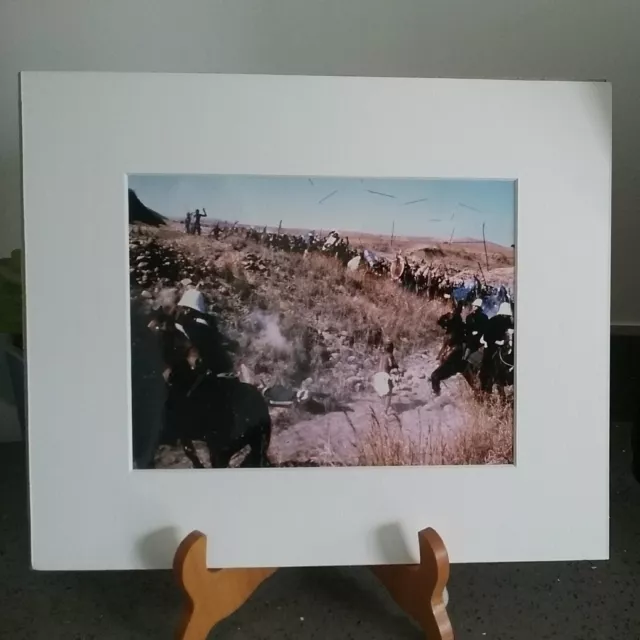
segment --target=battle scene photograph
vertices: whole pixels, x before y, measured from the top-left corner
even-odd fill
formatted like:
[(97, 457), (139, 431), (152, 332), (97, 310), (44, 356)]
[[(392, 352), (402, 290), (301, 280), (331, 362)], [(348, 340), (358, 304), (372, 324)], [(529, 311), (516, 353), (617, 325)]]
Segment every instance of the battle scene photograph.
[(516, 188), (512, 180), (403, 179), (205, 175), (130, 175), (128, 179), (132, 430), (132, 465), (136, 469), (512, 464), (514, 436), (515, 256)]

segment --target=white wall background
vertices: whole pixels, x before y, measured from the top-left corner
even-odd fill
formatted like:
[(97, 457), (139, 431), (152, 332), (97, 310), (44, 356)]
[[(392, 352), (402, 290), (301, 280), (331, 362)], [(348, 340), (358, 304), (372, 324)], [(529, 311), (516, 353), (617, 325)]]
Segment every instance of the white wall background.
[[(18, 93), (18, 73), (22, 70), (144, 71), (268, 73), (444, 77), (545, 78), (586, 80), (605, 79), (613, 83), (614, 137), (612, 299), (612, 321), (616, 324), (640, 324), (640, 300), (635, 281), (640, 268), (640, 253), (635, 246), (640, 234), (640, 217), (635, 213), (640, 200), (640, 162), (637, 151), (640, 141), (640, 0), (305, 0), (0, 0), (0, 257), (21, 243)], [(575, 237), (567, 238), (567, 252), (580, 236), (578, 228)]]

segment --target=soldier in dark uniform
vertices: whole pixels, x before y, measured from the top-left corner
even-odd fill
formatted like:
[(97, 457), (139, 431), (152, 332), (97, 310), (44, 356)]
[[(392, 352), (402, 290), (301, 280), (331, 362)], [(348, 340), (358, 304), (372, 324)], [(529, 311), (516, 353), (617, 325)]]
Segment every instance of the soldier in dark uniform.
[(226, 348), (225, 341), (215, 325), (214, 319), (207, 313), (206, 304), (203, 294), (198, 289), (187, 289), (178, 303), (174, 324), (177, 338), (176, 342), (178, 357), (192, 369), (197, 372), (208, 371), (214, 375), (230, 373), (233, 369), (233, 364)]
[(220, 425), (229, 425), (232, 420), (232, 410), (231, 399), (226, 391), (229, 385), (225, 378), (218, 376), (233, 373), (233, 363), (212, 317), (208, 315), (203, 294), (195, 289), (187, 289), (178, 303), (174, 318), (171, 339), (167, 341), (169, 354), (165, 355), (169, 369), (168, 381), (169, 391), (166, 408), (167, 414), (167, 431), (172, 439), (179, 437), (182, 441), (185, 453), (195, 466), (202, 466), (193, 443), (203, 431), (203, 408), (207, 403), (201, 391), (203, 382), (206, 386), (206, 392), (216, 398), (216, 413)]
[[(217, 222), (211, 230), (209, 235), (214, 237), (215, 239), (219, 239), (221, 233), (221, 229), (220, 224)], [(246, 233), (247, 240), (253, 237), (253, 229), (248, 229)]]
[(509, 329), (513, 329), (513, 317), (511, 306), (508, 302), (503, 302), (500, 306), (497, 314), (487, 321), (483, 339), (486, 344), (483, 356), (480, 372), (480, 382), (482, 391), (488, 394), (492, 392), (496, 374), (496, 354), (499, 349), (507, 338), (507, 333)]
[(432, 373), (430, 379), (433, 391), (435, 395), (439, 395), (441, 391), (441, 382), (465, 370), (466, 364), (464, 359), (465, 339), (465, 325), (460, 313), (460, 306), (451, 314), (444, 314), (437, 323), (445, 329), (445, 337), (443, 345), (438, 356), (441, 363)]
[(477, 298), (472, 304), (472, 309), (465, 321), (466, 329), (466, 339), (465, 360), (467, 360), (471, 354), (479, 350), (481, 346), (481, 339), (484, 334), (488, 320), (487, 315), (482, 311), (483, 299)]
[(206, 211), (203, 207), (203, 211), (201, 214), (199, 209), (196, 209), (195, 214), (194, 212), (193, 232), (198, 235), (201, 235), (201, 223), (200, 221), (202, 217), (207, 217)]

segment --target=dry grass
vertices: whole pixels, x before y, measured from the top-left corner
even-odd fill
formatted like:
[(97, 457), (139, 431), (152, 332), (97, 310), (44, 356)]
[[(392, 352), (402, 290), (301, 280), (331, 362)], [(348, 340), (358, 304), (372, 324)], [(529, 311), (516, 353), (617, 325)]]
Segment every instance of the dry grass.
[(447, 451), (446, 460), (438, 464), (513, 464), (514, 410), (512, 398), (506, 401), (495, 395), (480, 403), (468, 388), (461, 399), (466, 416), (465, 429), (454, 435), (452, 445)]
[(419, 437), (412, 436), (403, 429), (401, 418), (395, 416), (379, 418), (372, 410), (370, 426), (368, 432), (357, 439), (358, 461), (359, 466), (453, 465), (513, 464), (513, 406), (511, 402), (505, 402), (494, 396), (483, 402), (478, 401), (470, 390), (466, 390), (460, 399), (466, 419), (463, 428), (451, 435), (445, 435), (438, 429), (434, 429), (429, 425), (420, 425)]
[(356, 438), (356, 443), (359, 466), (391, 466), (424, 465), (431, 464), (433, 442), (429, 434), (423, 438), (423, 431), (421, 428), (419, 439), (412, 438), (403, 429), (402, 420), (395, 416), (387, 416), (379, 417), (372, 409), (371, 414), (369, 432)]
[[(435, 320), (449, 308), (445, 304), (431, 301), (404, 290), (391, 280), (362, 272), (350, 272), (336, 260), (321, 254), (300, 255), (282, 252), (239, 238), (227, 238), (223, 241), (163, 231), (149, 233), (159, 238), (169, 253), (163, 259), (172, 263), (171, 273), (160, 273), (156, 282), (144, 286), (157, 296), (163, 287), (174, 286), (187, 277), (205, 292), (222, 331), (233, 346), (236, 369), (245, 364), (258, 382), (269, 384), (299, 385), (310, 377), (315, 387), (328, 395), (326, 411), (335, 411), (366, 385), (377, 366), (382, 339), (391, 339), (395, 344), (399, 359), (433, 348), (440, 335)], [(455, 400), (464, 415), (463, 426), (442, 431), (428, 424), (403, 428), (402, 418), (380, 417), (372, 412), (369, 428), (361, 430), (356, 439), (358, 464), (370, 466), (488, 464), (513, 462), (513, 407), (493, 399), (486, 403), (478, 403), (469, 389)], [(289, 410), (274, 415), (274, 424), (279, 432), (301, 418)], [(252, 272), (242, 265), (249, 253), (256, 254), (267, 272)], [(458, 259), (463, 259), (466, 249), (460, 247)], [(333, 458), (328, 451), (321, 464)]]
[[(356, 356), (360, 369), (365, 368), (367, 358), (376, 358), (383, 339), (393, 340), (399, 357), (430, 347), (437, 334), (436, 320), (446, 309), (445, 305), (428, 301), (400, 288), (392, 281), (361, 272), (349, 272), (336, 259), (320, 254), (301, 255), (282, 252), (249, 243), (239, 251), (228, 248), (213, 261), (209, 252), (209, 261), (224, 289), (213, 287), (209, 293), (224, 323), (224, 330), (238, 342), (242, 362), (265, 381), (271, 383), (298, 384), (307, 377), (316, 378), (331, 370), (324, 388), (340, 401), (348, 396), (351, 375), (336, 368), (336, 361)], [(241, 263), (248, 251), (257, 255), (269, 269), (268, 274), (246, 272)], [(188, 247), (189, 255), (198, 255), (196, 247)]]
[(347, 333), (352, 342), (366, 348), (371, 345), (373, 337), (379, 330), (384, 338), (391, 339), (399, 348), (408, 352), (425, 347), (436, 335), (435, 322), (438, 316), (444, 312), (444, 306), (427, 300), (402, 289), (388, 278), (381, 278), (362, 272), (349, 272), (335, 259), (319, 254), (312, 254), (306, 257), (288, 254), (269, 252), (276, 268), (284, 272), (289, 286), (266, 295), (271, 300), (276, 299), (279, 310), (294, 316), (299, 323), (302, 319), (312, 326), (321, 325), (324, 330)]

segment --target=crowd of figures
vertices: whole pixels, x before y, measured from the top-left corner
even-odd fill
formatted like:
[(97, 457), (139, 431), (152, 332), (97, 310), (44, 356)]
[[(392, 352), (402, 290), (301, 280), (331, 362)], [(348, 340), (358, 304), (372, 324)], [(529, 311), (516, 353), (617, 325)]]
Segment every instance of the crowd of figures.
[(406, 289), (431, 300), (442, 299), (467, 305), (478, 299), (482, 299), (482, 311), (490, 317), (496, 314), (502, 303), (507, 302), (513, 305), (513, 294), (504, 285), (492, 286), (486, 282), (482, 271), (469, 278), (460, 278), (458, 270), (445, 264), (416, 259), (397, 252), (392, 260), (365, 248), (358, 248), (351, 244), (348, 237), (342, 237), (334, 229), (325, 236), (310, 231), (307, 235), (270, 232), (265, 228), (239, 228), (235, 225), (226, 227), (216, 223), (209, 234), (218, 239), (242, 233), (245, 238), (275, 250), (306, 255), (312, 253), (320, 253), (337, 258), (348, 269), (353, 271), (363, 269), (376, 276), (390, 278)]
[(508, 302), (501, 303), (496, 314), (489, 318), (483, 310), (483, 300), (477, 297), (463, 320), (464, 302), (455, 303), (454, 311), (443, 314), (438, 321), (439, 326), (446, 332), (438, 357), (439, 365), (429, 378), (435, 395), (439, 395), (442, 381), (460, 373), (474, 389), (478, 389), (484, 395), (492, 394), (495, 385), (500, 394), (504, 397), (505, 388), (513, 385), (514, 375), (514, 326), (512, 305)]

